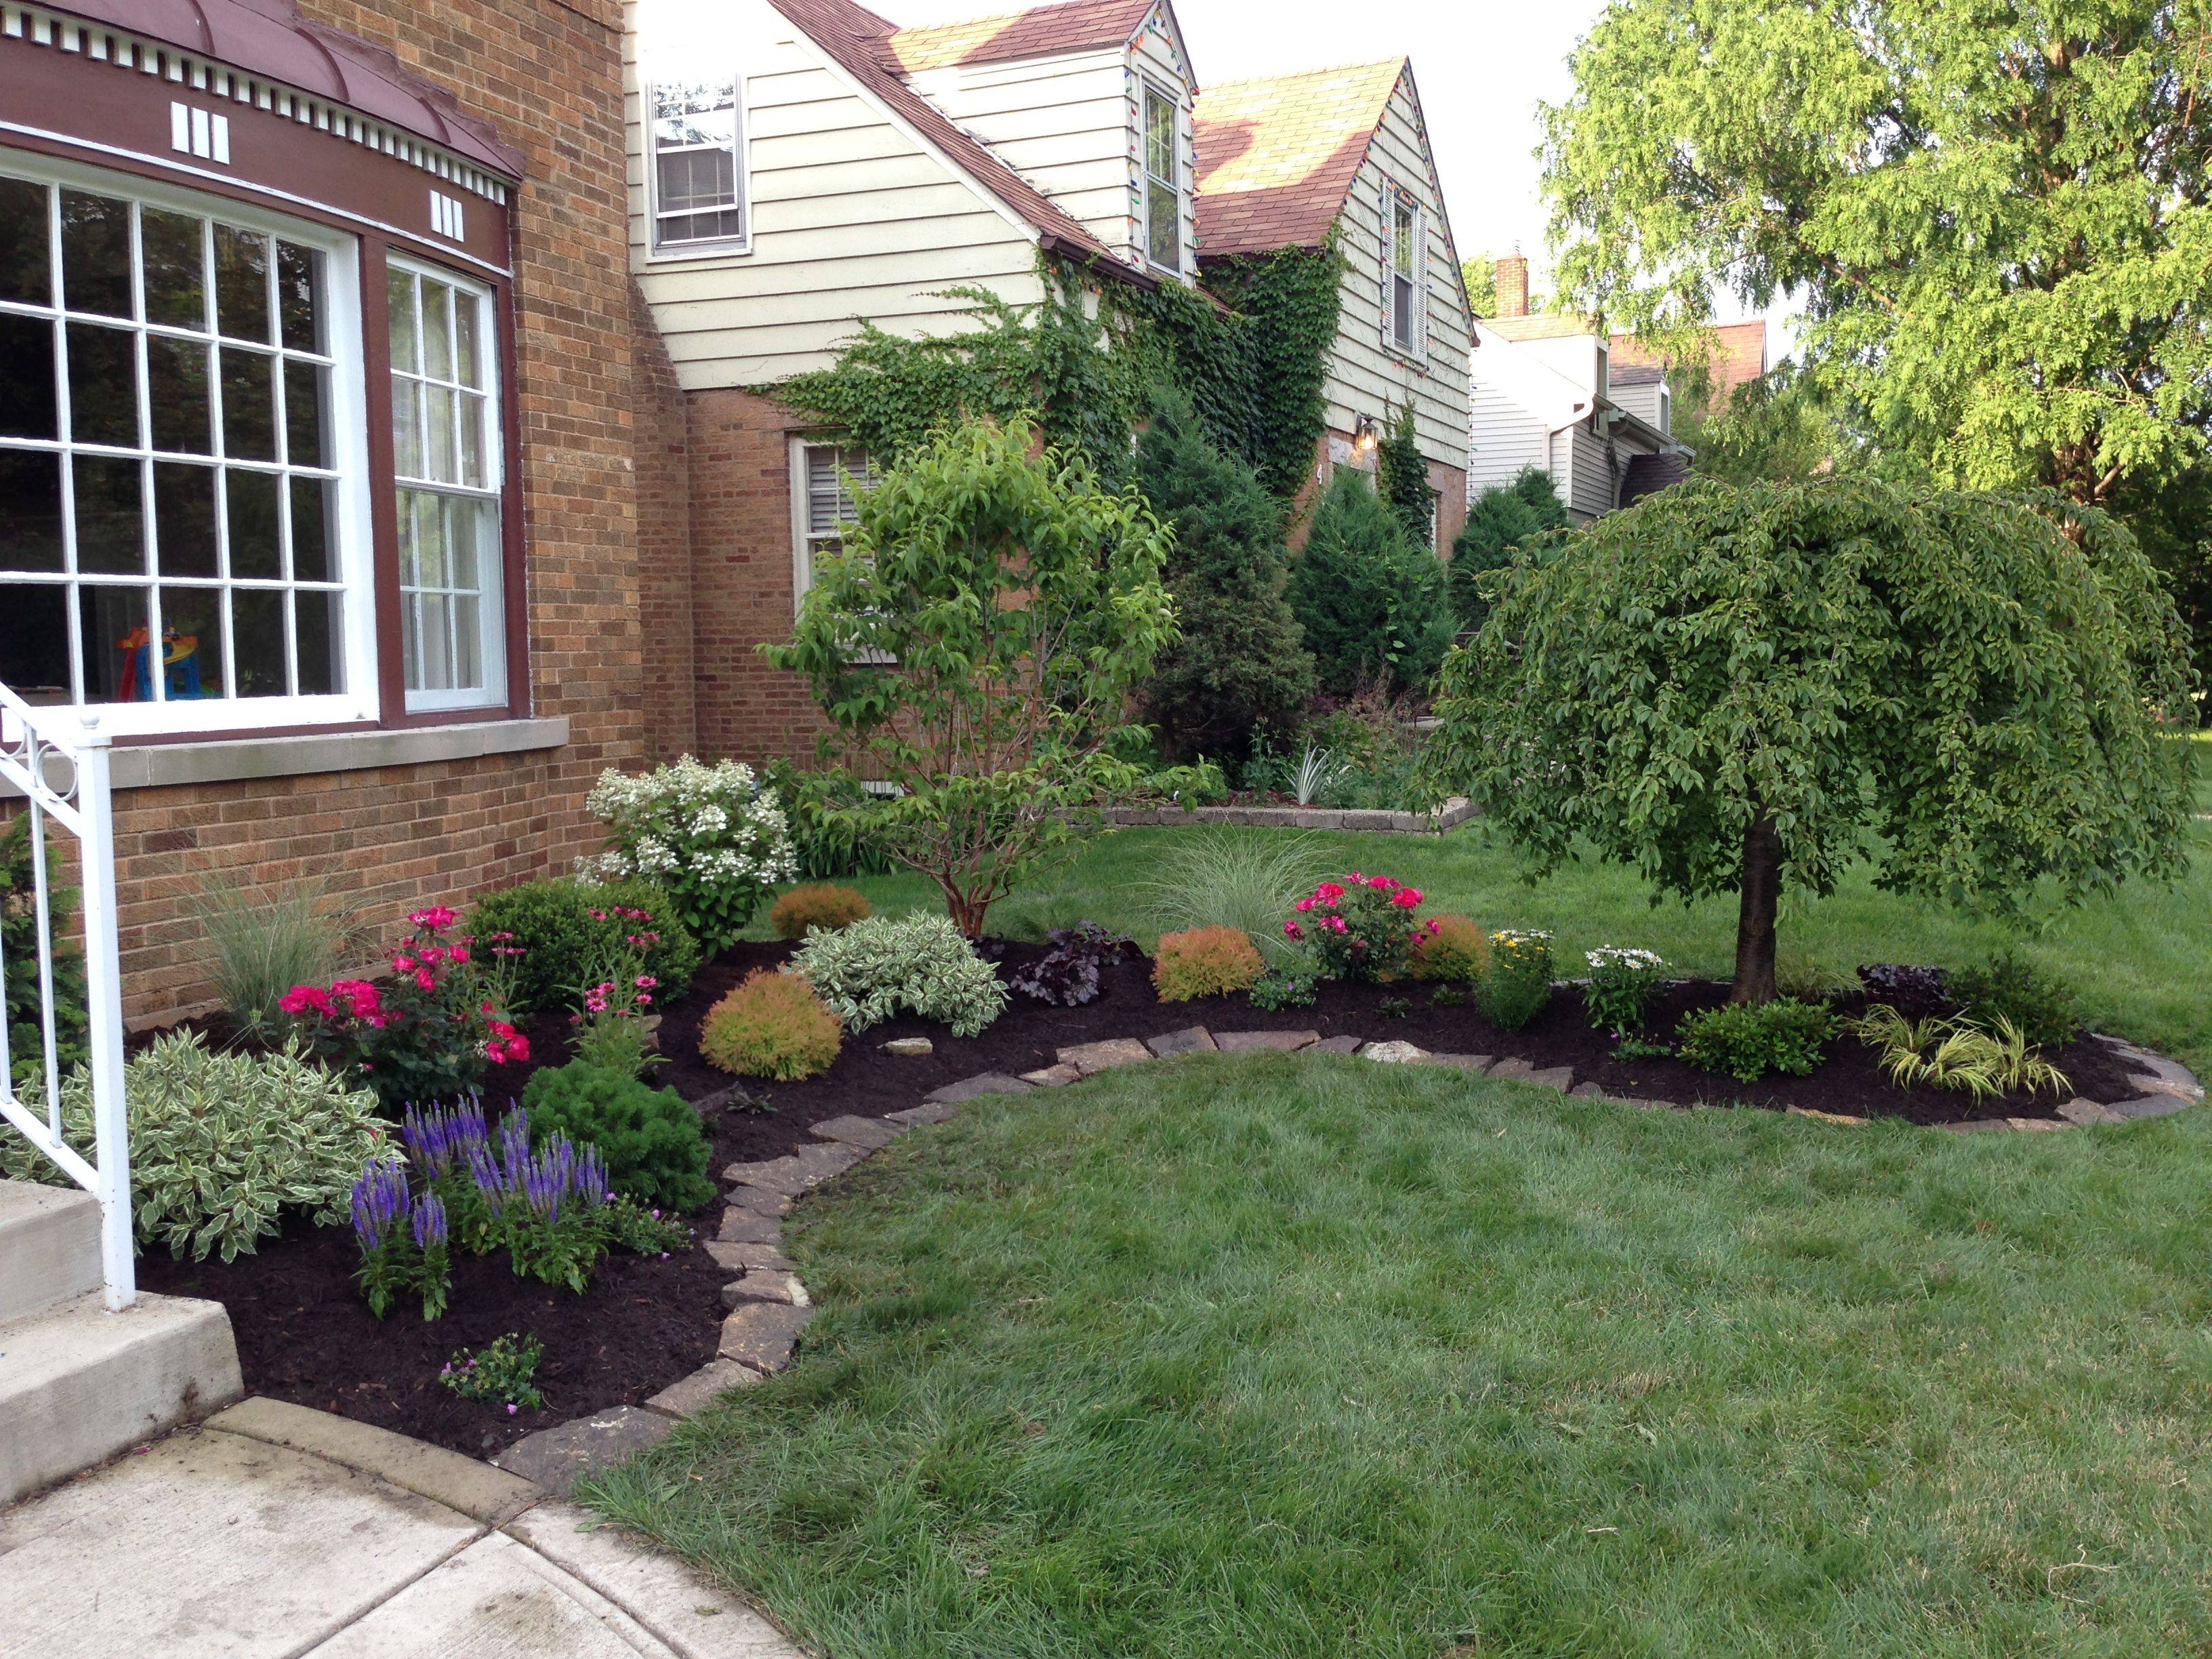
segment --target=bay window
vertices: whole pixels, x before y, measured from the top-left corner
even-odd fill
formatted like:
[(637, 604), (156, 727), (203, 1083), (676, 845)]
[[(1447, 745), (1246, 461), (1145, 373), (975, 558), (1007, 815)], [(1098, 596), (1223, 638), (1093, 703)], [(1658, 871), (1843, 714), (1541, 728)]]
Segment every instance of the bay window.
[(365, 459), (355, 243), (317, 228), (111, 175), (9, 156), (0, 161), (0, 679), (29, 700), (109, 706), (115, 732), (216, 729), (359, 718), (375, 708), (367, 586)]
[(393, 258), (387, 268), (387, 288), (403, 662), (409, 709), (448, 708), (502, 702), (505, 695), (504, 615), (501, 602), (501, 435), (494, 362), (495, 314), (490, 290), (433, 267)]

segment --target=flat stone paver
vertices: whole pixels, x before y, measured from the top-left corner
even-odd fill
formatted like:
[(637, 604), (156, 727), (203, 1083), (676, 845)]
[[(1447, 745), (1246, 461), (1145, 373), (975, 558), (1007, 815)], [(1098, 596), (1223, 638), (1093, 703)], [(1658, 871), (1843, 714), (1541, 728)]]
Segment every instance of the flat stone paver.
[(1295, 1051), (1310, 1047), (1320, 1041), (1316, 1031), (1287, 1031), (1261, 1030), (1214, 1034), (1217, 1047), (1224, 1052), (1245, 1052), (1259, 1050)]
[(1077, 1066), (1060, 1064), (1020, 1074), (1022, 1081), (1038, 1087), (1060, 1087), (1079, 1081), (1083, 1074)]
[[(986, 1073), (941, 1086), (925, 1097), (925, 1104), (948, 1106), (957, 1105), (989, 1095), (1024, 1092), (1032, 1086), (1017, 1078), (997, 1073)], [(915, 1121), (938, 1121), (921, 1118)]]
[(726, 1270), (738, 1273), (759, 1267), (793, 1272), (793, 1265), (777, 1243), (719, 1240), (706, 1241), (702, 1246), (716, 1264)]
[(788, 1363), (798, 1336), (811, 1318), (811, 1308), (755, 1301), (740, 1307), (725, 1318), (720, 1344), (720, 1357), (743, 1364), (763, 1373), (776, 1371)]
[(795, 1201), (793, 1194), (747, 1183), (739, 1183), (727, 1188), (726, 1195), (730, 1204), (758, 1216), (780, 1217), (788, 1212)]
[(2083, 1097), (2076, 1097), (2063, 1103), (2057, 1109), (2060, 1116), (2067, 1121), (2083, 1127), (2117, 1124), (2129, 1120), (2103, 1105)]
[(1364, 1039), (1355, 1036), (1340, 1035), (1322, 1039), (1310, 1045), (1308, 1051), (1313, 1053), (1349, 1055), (1359, 1052), (1364, 1045)]
[(732, 1206), (726, 1210), (717, 1236), (720, 1242), (781, 1244), (782, 1232), (781, 1221), (775, 1218), (759, 1215), (740, 1207)]
[(933, 1040), (925, 1037), (906, 1037), (887, 1041), (879, 1045), (882, 1052), (896, 1057), (910, 1058), (927, 1057), (933, 1053)]
[[(252, 1399), (199, 1428), (185, 1431), (0, 1514), (0, 1652), (51, 1659), (801, 1659), (800, 1650), (754, 1608), (668, 1557), (495, 1469), (398, 1435), (279, 1402)], [(437, 1488), (488, 1514), (522, 1501), (520, 1511), (494, 1522), (393, 1482), (392, 1475)], [(465, 1480), (452, 1465), (465, 1463), (480, 1473)]]
[(1214, 1051), (1218, 1045), (1204, 1026), (1194, 1026), (1146, 1039), (1146, 1046), (1157, 1056), (1165, 1058), (1189, 1053)]
[(914, 1127), (940, 1123), (950, 1120), (955, 1114), (955, 1103), (928, 1099), (920, 1105), (885, 1114), (886, 1121)]
[(674, 1426), (670, 1418), (637, 1407), (619, 1406), (534, 1433), (500, 1452), (494, 1460), (497, 1466), (566, 1497), (583, 1476), (637, 1455), (664, 1439)]
[(818, 1138), (866, 1151), (879, 1149), (898, 1138), (906, 1126), (847, 1114), (811, 1126), (809, 1132)]
[(718, 1358), (649, 1398), (645, 1404), (653, 1411), (679, 1418), (690, 1418), (709, 1407), (726, 1393), (758, 1382), (762, 1375), (732, 1360)]
[(1145, 1042), (1131, 1038), (1120, 1038), (1060, 1048), (1056, 1056), (1060, 1065), (1075, 1066), (1085, 1076), (1114, 1067), (1152, 1060), (1156, 1056)]
[(2166, 1093), (2157, 1093), (2134, 1099), (2108, 1103), (2107, 1109), (2119, 1120), (2132, 1121), (2165, 1116), (2187, 1109), (2191, 1103), (2180, 1096)]
[(1477, 1074), (1487, 1073), (1492, 1063), (1492, 1056), (1486, 1054), (1432, 1052), (1419, 1063), (1429, 1066), (1449, 1067)]
[(765, 1268), (749, 1271), (739, 1279), (724, 1285), (723, 1297), (726, 1306), (735, 1308), (746, 1303), (763, 1302), (802, 1306), (809, 1305), (810, 1298), (804, 1285), (793, 1271)]

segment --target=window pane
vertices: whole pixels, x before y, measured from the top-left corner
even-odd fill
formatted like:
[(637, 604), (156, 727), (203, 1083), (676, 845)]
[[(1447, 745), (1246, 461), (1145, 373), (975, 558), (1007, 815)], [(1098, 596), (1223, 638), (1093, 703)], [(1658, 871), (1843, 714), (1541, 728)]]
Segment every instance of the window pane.
[(211, 398), (210, 393), (210, 346), (202, 341), (149, 337), (146, 341), (153, 446), (157, 449), (202, 454), (213, 454)]
[(720, 211), (664, 217), (660, 222), (660, 239), (663, 244), (733, 239), (743, 234), (742, 216), (733, 209)]
[(288, 695), (285, 643), (285, 597), (280, 591), (238, 589), (231, 593), (233, 633), (238, 684), (237, 694), (241, 696), (267, 696)]
[(52, 440), (57, 437), (58, 409), (55, 392), (54, 325), (46, 319), (0, 313), (0, 435)]
[[(64, 563), (59, 457), (52, 453), (0, 449), (0, 568), (18, 571), (61, 571)], [(0, 681), (14, 684), (0, 673)]]
[(489, 412), (487, 398), (480, 395), (463, 393), (460, 398), (459, 432), (460, 446), (460, 482), (471, 487), (483, 488), (487, 483), (483, 464), (483, 426)]
[(1414, 269), (1414, 247), (1417, 216), (1408, 205), (1400, 203), (1395, 205), (1392, 248), (1393, 270), (1401, 276), (1410, 276)]
[(78, 592), (85, 701), (89, 702), (148, 702), (154, 696), (148, 628), (148, 591), (147, 587), (86, 584)]
[[(333, 486), (322, 480), (295, 478), (291, 481), (290, 520), (293, 580), (301, 581), (335, 580), (330, 556), (330, 492)], [(405, 530), (404, 515), (401, 526)]]
[(324, 446), (325, 406), (328, 374), (320, 366), (289, 358), (284, 366), (287, 460), (295, 466), (325, 467), (334, 466), (334, 460)]
[[(411, 585), (426, 588), (444, 588), (450, 585), (445, 520), (439, 495), (428, 492), (409, 492), (414, 523), (415, 573)], [(410, 580), (403, 573), (403, 582)]]
[(322, 332), (321, 258), (317, 252), (281, 240), (276, 241), (277, 281), (283, 344), (290, 349), (321, 352), (326, 349)]
[(391, 362), (394, 371), (419, 373), (421, 368), (416, 325), (414, 281), (409, 273), (395, 269), (387, 273), (387, 289)]
[(481, 348), (478, 337), (480, 303), (474, 295), (456, 295), (456, 339), (457, 377), (460, 383), (470, 387), (480, 387), (484, 384), (482, 371)]
[(273, 461), (277, 459), (275, 398), (276, 358), (274, 355), (227, 346), (221, 349), (224, 453), (238, 459)]
[(147, 320), (202, 331), (208, 328), (203, 220), (148, 207), (143, 210), (141, 228)]
[(138, 574), (146, 570), (142, 468), (139, 460), (79, 455), (73, 459), (73, 482), (77, 564), (80, 571), (100, 574)]
[(226, 518), (228, 528), (229, 573), (234, 578), (278, 580), (283, 575), (279, 518), (279, 480), (276, 474), (229, 468), (225, 474)]
[(401, 605), (403, 664), (405, 685), (410, 691), (439, 689), (427, 685), (422, 677), (422, 620), (419, 598), (404, 594)]
[(265, 343), (272, 340), (269, 290), (270, 239), (258, 234), (240, 230), (218, 223), (213, 228), (218, 325), (223, 335)]
[(0, 299), (45, 306), (52, 303), (50, 246), (49, 190), (46, 185), (0, 176)]
[(661, 206), (664, 212), (682, 213), (730, 206), (736, 198), (735, 159), (730, 150), (718, 149), (664, 151), (658, 159)]
[(427, 690), (447, 690), (455, 689), (453, 675), (448, 600), (443, 593), (427, 593), (416, 596), (416, 604), (418, 614), (417, 660), (415, 676), (410, 678), (410, 689)]
[(449, 561), (448, 584), (456, 590), (477, 591), (481, 586), (483, 526), (489, 510), (489, 503), (450, 496), (446, 500)]
[(130, 205), (125, 202), (75, 190), (62, 190), (64, 300), (70, 311), (118, 317), (132, 317)]
[(167, 578), (183, 575), (215, 577), (220, 574), (218, 567), (213, 467), (158, 461), (154, 465), (157, 574)]
[(0, 680), (30, 702), (68, 702), (71, 697), (67, 588), (60, 584), (0, 584)]
[(1181, 230), (1181, 205), (1178, 193), (1153, 181), (1148, 187), (1148, 252), (1153, 262), (1169, 269), (1179, 269)]
[(453, 428), (455, 393), (448, 387), (428, 385), (423, 388), (424, 404), (423, 423), (424, 454), (422, 477), (434, 481), (450, 483), (458, 480)]
[(421, 284), (421, 317), (425, 372), (430, 378), (448, 380), (453, 379), (453, 355), (450, 321), (451, 290), (444, 285), (425, 279)]
[(1174, 183), (1178, 182), (1176, 159), (1176, 105), (1149, 89), (1146, 93), (1146, 168), (1151, 176)]
[(419, 382), (395, 377), (392, 386), (395, 471), (402, 477), (422, 477), (422, 440), (420, 401), (422, 389)]
[(293, 599), (297, 627), (298, 690), (301, 695), (325, 695), (343, 690), (343, 663), (335, 643), (341, 636), (343, 598), (337, 592), (298, 592)]
[(163, 586), (161, 589), (167, 697), (175, 702), (228, 696), (222, 617), (222, 589)]
[(455, 688), (483, 689), (483, 678), (481, 657), (481, 601), (475, 594), (457, 594), (453, 601), (454, 653), (453, 673)]
[(140, 441), (136, 337), (128, 331), (82, 323), (70, 323), (67, 328), (71, 437), (77, 441), (137, 447)]

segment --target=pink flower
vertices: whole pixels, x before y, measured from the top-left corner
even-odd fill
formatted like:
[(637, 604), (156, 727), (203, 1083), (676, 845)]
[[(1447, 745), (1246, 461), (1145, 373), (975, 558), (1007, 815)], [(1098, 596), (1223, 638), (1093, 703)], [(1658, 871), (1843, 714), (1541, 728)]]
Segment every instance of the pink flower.
[(449, 948), (447, 955), (449, 960), (457, 963), (465, 963), (470, 960), (470, 950), (466, 945), (456, 945)]
[(410, 913), (408, 919), (414, 927), (431, 932), (441, 932), (450, 927), (457, 918), (457, 913), (448, 907), (437, 905)]
[(1298, 900), (1293, 908), (1300, 913), (1310, 912), (1314, 907), (1316, 900), (1311, 897)]
[(508, 1058), (517, 1063), (527, 1062), (530, 1056), (530, 1048), (527, 1038), (518, 1033), (509, 1040), (507, 1045)]
[(1341, 916), (1333, 916), (1328, 919), (1329, 926), (1334, 932), (1342, 933), (1347, 932), (1347, 925)]
[(1421, 896), (1418, 890), (1411, 889), (1402, 889), (1392, 896), (1392, 903), (1396, 907), (1407, 909), (1418, 908), (1422, 902)]
[(1283, 925), (1283, 930), (1286, 937), (1296, 940), (1303, 936), (1302, 930), (1295, 920), (1286, 920)]
[(420, 961), (425, 964), (434, 966), (445, 958), (445, 951), (435, 944), (422, 948), (418, 954)]
[(1386, 890), (1395, 887), (1397, 884), (1389, 878), (1383, 876), (1377, 876), (1369, 879), (1365, 884), (1371, 889)]
[(639, 975), (635, 981), (635, 986), (641, 989), (657, 988), (658, 979), (651, 975)]
[(392, 959), (392, 965), (395, 972), (406, 973), (413, 971), (417, 965), (416, 958), (404, 952), (394, 954)]
[[(1342, 885), (1331, 882), (1325, 882), (1319, 884), (1315, 890), (1314, 898), (1322, 901), (1333, 901), (1342, 897), (1346, 890)], [(1354, 879), (1358, 879), (1355, 874)]]
[(414, 976), (418, 988), (426, 993), (435, 988), (436, 981), (432, 973), (427, 969), (421, 969), (416, 971)]

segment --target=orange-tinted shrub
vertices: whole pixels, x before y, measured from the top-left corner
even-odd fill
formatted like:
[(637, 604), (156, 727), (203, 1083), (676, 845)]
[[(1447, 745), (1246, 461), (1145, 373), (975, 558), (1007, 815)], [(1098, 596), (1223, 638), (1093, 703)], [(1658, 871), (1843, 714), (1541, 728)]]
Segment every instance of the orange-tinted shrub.
[(1171, 1002), (1249, 989), (1262, 975), (1265, 963), (1245, 932), (1230, 927), (1207, 927), (1163, 936), (1160, 939), (1152, 976), (1157, 996), (1161, 1002)]
[(803, 940), (811, 927), (836, 932), (873, 914), (868, 900), (856, 890), (836, 884), (806, 884), (793, 888), (778, 898), (770, 910), (770, 923), (778, 939)]
[(1415, 980), (1470, 983), (1480, 981), (1489, 963), (1489, 945), (1480, 927), (1467, 916), (1445, 913), (1431, 918), (1409, 949), (1409, 970)]
[(701, 1028), (700, 1053), (711, 1064), (726, 1072), (787, 1081), (799, 1080), (826, 1070), (840, 1052), (842, 1023), (803, 975), (757, 969), (712, 1008)]

